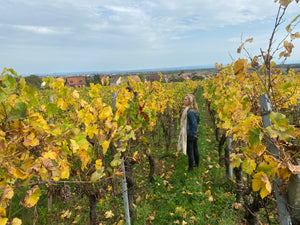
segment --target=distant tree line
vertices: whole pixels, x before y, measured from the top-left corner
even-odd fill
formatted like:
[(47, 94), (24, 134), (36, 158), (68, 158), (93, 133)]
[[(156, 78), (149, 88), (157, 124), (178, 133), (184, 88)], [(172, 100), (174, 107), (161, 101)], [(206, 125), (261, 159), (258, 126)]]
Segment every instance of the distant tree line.
[(41, 77), (37, 75), (31, 75), (27, 77), (25, 77), (26, 84), (31, 87), (35, 89), (36, 90), (40, 89), (42, 82), (43, 82)]

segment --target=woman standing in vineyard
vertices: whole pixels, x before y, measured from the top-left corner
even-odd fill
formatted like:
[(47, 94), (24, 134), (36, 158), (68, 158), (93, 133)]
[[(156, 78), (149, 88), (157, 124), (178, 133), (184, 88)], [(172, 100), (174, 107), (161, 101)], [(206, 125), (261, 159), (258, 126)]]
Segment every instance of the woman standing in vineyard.
[(180, 131), (177, 149), (179, 151), (183, 150), (183, 153), (188, 155), (188, 165), (189, 163), (188, 171), (192, 171), (194, 166), (194, 161), (197, 168), (199, 165), (199, 155), (197, 142), (198, 140), (198, 125), (200, 120), (199, 117), (199, 112), (197, 104), (194, 95), (190, 94), (187, 94), (184, 99), (184, 105), (186, 106), (181, 117), (180, 126)]

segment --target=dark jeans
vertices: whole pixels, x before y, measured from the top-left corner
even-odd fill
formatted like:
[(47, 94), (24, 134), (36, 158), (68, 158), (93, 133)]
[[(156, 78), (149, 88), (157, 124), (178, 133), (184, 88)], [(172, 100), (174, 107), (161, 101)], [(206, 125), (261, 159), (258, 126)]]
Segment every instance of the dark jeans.
[(193, 170), (194, 164), (195, 161), (195, 166), (199, 167), (199, 154), (197, 142), (198, 139), (196, 138), (188, 138), (187, 143), (187, 148), (188, 162), (189, 166), (188, 169), (189, 171)]

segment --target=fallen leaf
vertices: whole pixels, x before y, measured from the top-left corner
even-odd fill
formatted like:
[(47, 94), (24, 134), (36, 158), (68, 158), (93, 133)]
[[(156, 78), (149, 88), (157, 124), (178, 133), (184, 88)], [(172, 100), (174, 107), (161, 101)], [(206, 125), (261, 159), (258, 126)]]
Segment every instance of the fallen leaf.
[(21, 225), (22, 223), (22, 221), (18, 218), (14, 218), (11, 224), (12, 225)]
[(204, 193), (207, 195), (211, 195), (211, 190), (208, 190)]
[(148, 215), (150, 216), (148, 217), (150, 221), (152, 221), (156, 218), (152, 215)]
[(106, 217), (104, 218), (112, 218), (114, 215), (112, 211), (113, 210), (108, 210), (110, 211), (105, 212), (104, 216)]
[(62, 219), (66, 218), (69, 219), (72, 214), (73, 213), (69, 210), (65, 210), (67, 211), (63, 211), (61, 217)]
[(237, 210), (242, 208), (242, 204), (240, 203), (234, 203), (233, 202), (232, 207)]

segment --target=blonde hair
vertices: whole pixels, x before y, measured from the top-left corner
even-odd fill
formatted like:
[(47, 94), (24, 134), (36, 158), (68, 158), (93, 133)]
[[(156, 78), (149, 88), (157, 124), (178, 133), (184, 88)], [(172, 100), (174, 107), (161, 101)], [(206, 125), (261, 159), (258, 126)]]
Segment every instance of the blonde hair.
[(199, 111), (197, 103), (194, 95), (192, 94), (186, 94), (186, 95), (188, 98), (190, 103), (189, 106), (189, 110), (193, 109), (196, 113), (199, 113)]

